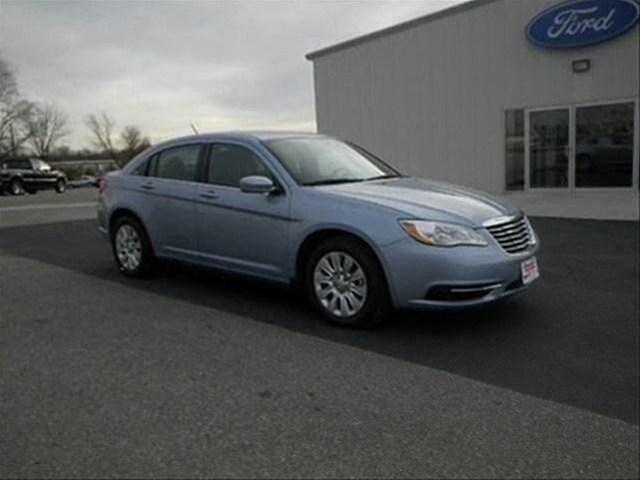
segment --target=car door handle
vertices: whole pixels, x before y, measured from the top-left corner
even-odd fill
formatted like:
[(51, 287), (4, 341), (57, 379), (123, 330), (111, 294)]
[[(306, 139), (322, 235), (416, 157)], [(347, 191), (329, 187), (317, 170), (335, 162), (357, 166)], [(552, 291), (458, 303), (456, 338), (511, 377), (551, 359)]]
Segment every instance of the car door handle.
[(200, 194), (200, 197), (207, 199), (216, 199), (218, 198), (218, 194), (214, 192), (204, 192)]
[(147, 190), (153, 190), (155, 188), (153, 184), (142, 184), (140, 188)]

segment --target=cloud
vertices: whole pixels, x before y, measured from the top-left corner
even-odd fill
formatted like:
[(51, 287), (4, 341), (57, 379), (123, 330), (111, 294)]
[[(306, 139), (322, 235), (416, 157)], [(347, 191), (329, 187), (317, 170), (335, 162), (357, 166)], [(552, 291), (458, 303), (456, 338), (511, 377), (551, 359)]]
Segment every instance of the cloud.
[(119, 127), (130, 124), (140, 125), (155, 141), (190, 132), (189, 124), (194, 121), (202, 131), (261, 128), (315, 130), (312, 66), (303, 56), (308, 52), (454, 4), (461, 0), (393, 1), (366, 1), (144, 2), (40, 2), (0, 0), (0, 53), (16, 67), (20, 89), (29, 99), (55, 102), (68, 112), (73, 133), (67, 140), (74, 148), (88, 145), (88, 134), (82, 120), (90, 113), (107, 111), (116, 119)]

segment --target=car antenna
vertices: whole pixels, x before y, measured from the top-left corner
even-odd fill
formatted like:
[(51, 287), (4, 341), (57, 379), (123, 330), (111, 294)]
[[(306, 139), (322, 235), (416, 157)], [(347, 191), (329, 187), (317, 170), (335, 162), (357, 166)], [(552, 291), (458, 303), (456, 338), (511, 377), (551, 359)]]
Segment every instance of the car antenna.
[(194, 134), (199, 134), (199, 132), (197, 128), (193, 122), (192, 121), (190, 125), (192, 130), (193, 130)]

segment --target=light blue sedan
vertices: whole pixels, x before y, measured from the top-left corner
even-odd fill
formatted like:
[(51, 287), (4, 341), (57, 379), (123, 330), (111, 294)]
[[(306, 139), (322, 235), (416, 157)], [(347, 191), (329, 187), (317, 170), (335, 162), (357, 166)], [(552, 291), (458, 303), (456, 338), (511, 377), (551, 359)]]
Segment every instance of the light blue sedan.
[(525, 289), (539, 276), (535, 254), (538, 248), (537, 238), (525, 214), (484, 194), (453, 185), (403, 175), (362, 147), (322, 135), (287, 133), (228, 133), (197, 135), (165, 142), (140, 154), (121, 171), (109, 174), (101, 183), (98, 205), (99, 226), (111, 242), (116, 263), (123, 274), (133, 277), (149, 273), (156, 259), (178, 260), (278, 282), (300, 284), (311, 302), (334, 324), (366, 327), (379, 323), (392, 308), (450, 308), (467, 307), (494, 301)]

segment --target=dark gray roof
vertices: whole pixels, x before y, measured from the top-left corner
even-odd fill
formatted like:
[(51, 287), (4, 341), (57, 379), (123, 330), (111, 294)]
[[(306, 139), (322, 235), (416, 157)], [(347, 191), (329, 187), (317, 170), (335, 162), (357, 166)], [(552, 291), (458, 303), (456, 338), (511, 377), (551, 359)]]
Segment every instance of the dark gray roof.
[(470, 1), (435, 12), (389, 27), (367, 34), (327, 47), (309, 53), (304, 57), (309, 60), (313, 60), (319, 57), (341, 50), (345, 49), (382, 37), (403, 31), (423, 24), (432, 21), (494, 2), (499, 0), (470, 0)]

